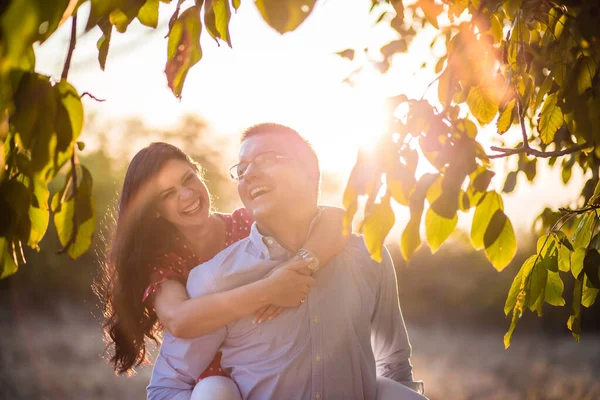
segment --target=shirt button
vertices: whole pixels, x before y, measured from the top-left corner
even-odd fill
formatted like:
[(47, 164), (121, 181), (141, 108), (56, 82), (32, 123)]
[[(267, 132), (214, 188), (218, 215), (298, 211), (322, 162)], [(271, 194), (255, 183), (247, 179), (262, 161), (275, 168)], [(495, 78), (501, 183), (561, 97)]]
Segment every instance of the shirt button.
[(318, 318), (316, 315), (313, 319), (314, 323), (318, 323)]
[(315, 396), (316, 399), (320, 399), (321, 397), (321, 395), (318, 391)]
[(316, 361), (320, 361), (321, 359), (321, 357), (318, 353), (316, 356)]
[(273, 244), (273, 240), (271, 239), (267, 239), (267, 243), (268, 245), (272, 245)]

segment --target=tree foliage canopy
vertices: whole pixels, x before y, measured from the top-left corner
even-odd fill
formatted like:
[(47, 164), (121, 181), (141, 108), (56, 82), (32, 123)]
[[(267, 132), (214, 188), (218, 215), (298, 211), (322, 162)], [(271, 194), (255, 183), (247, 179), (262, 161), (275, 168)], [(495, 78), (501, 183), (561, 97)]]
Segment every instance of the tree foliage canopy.
[[(424, 222), (426, 240), (434, 253), (456, 228), (459, 215), (474, 210), (470, 236), (474, 249), (483, 249), (491, 264), (500, 271), (510, 263), (518, 248), (512, 223), (504, 211), (502, 195), (489, 187), (492, 178), (491, 159), (516, 158), (517, 169), (507, 174), (502, 192), (513, 192), (519, 178), (534, 181), (539, 161), (561, 169), (564, 183), (571, 179), (573, 168), (590, 177), (582, 189), (577, 209), (543, 210), (535, 227), (540, 236), (537, 253), (526, 260), (513, 282), (504, 309), (511, 322), (505, 341), (507, 347), (519, 318), (527, 308), (541, 315), (544, 304), (565, 306), (563, 278), (576, 281), (570, 302), (571, 314), (566, 324), (579, 341), (581, 306), (591, 307), (600, 289), (599, 179), (600, 135), (600, 30), (598, 1), (575, 0), (372, 0), (371, 13), (378, 15), (377, 23), (389, 25), (398, 36), (383, 47), (377, 64), (384, 74), (397, 53), (406, 52), (416, 32), (427, 25), (438, 32), (432, 44), (444, 43), (445, 52), (435, 64), (437, 95), (435, 104), (401, 94), (388, 100), (393, 121), (374, 154), (360, 153), (342, 199), (347, 210), (346, 227), (350, 227), (362, 195), (367, 197), (361, 229), (374, 259), (380, 258), (382, 245), (394, 222), (392, 201), (410, 208), (410, 219), (401, 236), (401, 254), (408, 261), (422, 242), (420, 228)], [(51, 211), (64, 252), (76, 258), (88, 249), (95, 226), (95, 209), (92, 197), (92, 175), (77, 160), (84, 114), (79, 92), (67, 82), (71, 56), (76, 42), (76, 21), (80, 5), (90, 2), (86, 31), (98, 26), (102, 34), (97, 43), (100, 69), (105, 67), (113, 31), (124, 33), (133, 19), (154, 29), (158, 26), (160, 5), (171, 0), (12, 0), (0, 6), (0, 137), (4, 150), (0, 155), (0, 277), (9, 276), (24, 262), (23, 243), (35, 249), (49, 226)], [(174, 96), (181, 97), (187, 73), (202, 57), (200, 35), (206, 32), (218, 42), (231, 46), (229, 24), (241, 0), (176, 0), (176, 9), (169, 22), (165, 75)], [(36, 73), (33, 43), (45, 41), (59, 25), (71, 19), (71, 42), (60, 81)], [(281, 33), (293, 31), (309, 16), (317, 0), (255, 0), (255, 4), (266, 23)], [(522, 141), (515, 148), (483, 147), (478, 138), (481, 128), (492, 124), (499, 136), (514, 128), (522, 133)], [(63, 188), (50, 199), (47, 185), (66, 164), (69, 168)], [(417, 176), (418, 163), (429, 163), (436, 171)], [(346, 49), (338, 55), (352, 59), (357, 49)]]

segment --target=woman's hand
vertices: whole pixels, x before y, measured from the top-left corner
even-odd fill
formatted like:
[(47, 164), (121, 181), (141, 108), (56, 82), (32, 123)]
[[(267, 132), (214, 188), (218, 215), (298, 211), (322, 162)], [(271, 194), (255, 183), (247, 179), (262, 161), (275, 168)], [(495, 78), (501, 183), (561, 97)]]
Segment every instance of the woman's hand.
[(324, 266), (333, 258), (344, 249), (348, 237), (344, 235), (343, 222), (345, 211), (341, 208), (330, 206), (320, 206), (321, 210), (321, 216), (303, 247), (311, 251), (319, 259), (321, 267)]
[(307, 266), (307, 262), (295, 257), (275, 270), (265, 279), (268, 284), (268, 296), (270, 305), (263, 307), (256, 312), (253, 321), (255, 323), (259, 323), (265, 320), (274, 318), (283, 312), (284, 308), (299, 307), (304, 301), (308, 293), (316, 281), (310, 275), (310, 271)]

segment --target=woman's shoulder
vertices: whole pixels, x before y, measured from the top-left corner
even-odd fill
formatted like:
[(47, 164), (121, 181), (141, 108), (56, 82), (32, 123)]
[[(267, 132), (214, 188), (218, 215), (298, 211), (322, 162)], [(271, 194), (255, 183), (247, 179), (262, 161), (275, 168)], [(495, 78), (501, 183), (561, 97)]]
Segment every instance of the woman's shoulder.
[(246, 226), (251, 226), (254, 221), (254, 219), (251, 212), (244, 208), (239, 208), (237, 209), (231, 213), (231, 216), (232, 220), (236, 221), (236, 222)]

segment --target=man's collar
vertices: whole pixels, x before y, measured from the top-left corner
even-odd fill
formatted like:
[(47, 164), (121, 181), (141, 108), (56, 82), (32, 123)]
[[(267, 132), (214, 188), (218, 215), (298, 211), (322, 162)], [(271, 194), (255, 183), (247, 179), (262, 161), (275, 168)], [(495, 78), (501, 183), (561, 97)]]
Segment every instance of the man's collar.
[[(275, 237), (262, 235), (259, 230), (255, 221), (251, 228), (249, 239), (257, 248), (261, 254), (265, 254), (269, 259), (276, 260), (283, 260), (289, 258), (294, 254), (279, 244)], [(317, 207), (317, 214), (310, 223), (305, 240), (306, 241), (314, 229), (321, 217), (322, 211), (321, 207)]]

